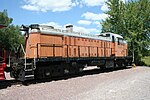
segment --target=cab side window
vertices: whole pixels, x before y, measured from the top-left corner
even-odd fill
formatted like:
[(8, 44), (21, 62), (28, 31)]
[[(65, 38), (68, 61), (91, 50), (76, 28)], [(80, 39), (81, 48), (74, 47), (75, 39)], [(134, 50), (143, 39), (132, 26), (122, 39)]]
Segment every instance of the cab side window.
[(123, 43), (123, 39), (119, 38), (118, 39), (118, 45), (124, 44)]

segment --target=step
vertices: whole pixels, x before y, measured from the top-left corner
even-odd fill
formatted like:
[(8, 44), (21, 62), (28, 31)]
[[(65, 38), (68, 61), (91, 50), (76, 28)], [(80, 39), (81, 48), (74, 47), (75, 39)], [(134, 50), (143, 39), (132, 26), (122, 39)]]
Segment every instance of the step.
[[(32, 65), (26, 65), (26, 68), (24, 69), (32, 69)], [(24, 64), (24, 66), (25, 66), (25, 65)]]
[(34, 75), (26, 75), (25, 78), (25, 80), (30, 80), (34, 79)]
[(34, 75), (27, 75), (24, 77), (34, 77)]
[(4, 73), (4, 71), (0, 71), (0, 75)]
[[(32, 63), (26, 63), (26, 66), (32, 65)], [(24, 63), (24, 65), (25, 65), (25, 64)]]
[(0, 71), (3, 71), (5, 69), (1, 67), (0, 66)]
[(0, 70), (0, 73), (4, 73), (4, 70)]
[(5, 77), (0, 76), (0, 80), (5, 80)]
[(24, 71), (33, 71), (33, 69), (27, 69)]
[(34, 71), (25, 71), (25, 76), (28, 75), (34, 75)]
[(5, 74), (0, 72), (0, 76), (4, 75)]

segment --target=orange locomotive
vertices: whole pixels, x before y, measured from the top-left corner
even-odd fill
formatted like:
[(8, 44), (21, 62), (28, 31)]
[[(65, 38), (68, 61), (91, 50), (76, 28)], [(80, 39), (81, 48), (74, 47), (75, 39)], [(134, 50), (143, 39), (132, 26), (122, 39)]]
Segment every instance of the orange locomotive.
[(28, 27), (24, 26), (22, 26), (22, 31), (26, 32), (25, 33), (25, 50), (21, 44), (19, 51), (22, 49), (24, 53), (24, 58), (21, 59), (12, 65), (12, 68), (11, 75), (17, 79), (23, 81), (33, 79), (37, 79), (50, 78), (54, 76), (61, 76), (65, 74), (74, 74), (80, 72), (86, 66), (97, 66), (101, 68), (102, 69), (106, 68), (125, 67), (129, 64), (131, 63), (131, 57), (128, 56), (127, 43), (123, 38), (123, 37), (117, 34), (109, 33), (103, 33), (100, 35), (94, 35), (81, 33), (77, 32), (73, 32), (73, 26), (71, 25), (66, 26), (66, 30), (55, 29), (55, 28), (51, 26), (47, 26), (43, 25), (33, 24)]

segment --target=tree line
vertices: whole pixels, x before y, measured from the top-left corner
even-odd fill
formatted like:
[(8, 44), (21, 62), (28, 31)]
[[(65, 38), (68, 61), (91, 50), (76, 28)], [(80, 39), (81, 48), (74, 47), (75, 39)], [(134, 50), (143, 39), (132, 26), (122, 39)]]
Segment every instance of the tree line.
[(136, 63), (138, 64), (143, 56), (150, 56), (150, 0), (131, 0), (127, 2), (124, 3), (122, 0), (108, 0), (106, 3), (109, 9), (109, 10), (105, 12), (109, 16), (106, 20), (102, 22), (102, 32), (111, 32), (122, 35), (128, 42), (129, 48), (129, 55), (132, 55), (134, 58)]
[(23, 36), (20, 31), (19, 28), (20, 27), (12, 24), (13, 18), (9, 18), (7, 12), (7, 10), (3, 10), (5, 11), (0, 12), (0, 24), (6, 26), (5, 28), (0, 29), (0, 47), (3, 48), (4, 48), (9, 51), (14, 49), (18, 47), (19, 44), (23, 43), (24, 39), (23, 41)]

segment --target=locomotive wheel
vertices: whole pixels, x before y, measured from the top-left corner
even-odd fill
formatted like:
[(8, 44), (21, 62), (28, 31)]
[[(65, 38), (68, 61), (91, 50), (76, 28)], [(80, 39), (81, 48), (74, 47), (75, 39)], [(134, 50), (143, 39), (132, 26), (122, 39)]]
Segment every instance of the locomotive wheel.
[(106, 70), (105, 64), (104, 66), (101, 66), (100, 69), (102, 70)]
[(52, 66), (51, 67), (51, 75), (54, 76), (63, 76), (64, 75), (64, 71), (63, 66), (59, 65), (54, 65)]
[(76, 74), (81, 74), (79, 73), (83, 72), (84, 64), (78, 64), (76, 70)]

